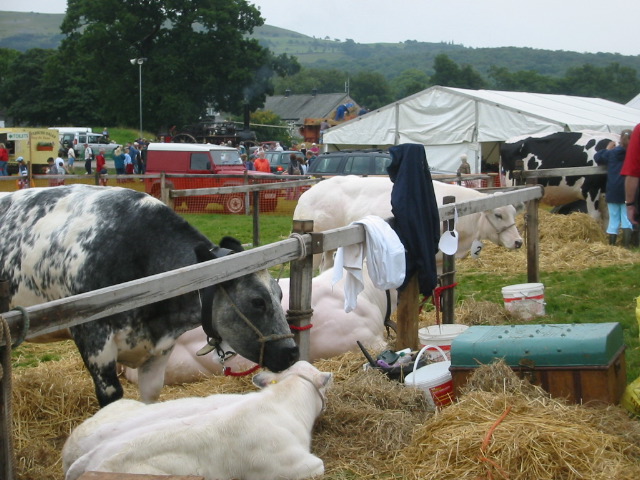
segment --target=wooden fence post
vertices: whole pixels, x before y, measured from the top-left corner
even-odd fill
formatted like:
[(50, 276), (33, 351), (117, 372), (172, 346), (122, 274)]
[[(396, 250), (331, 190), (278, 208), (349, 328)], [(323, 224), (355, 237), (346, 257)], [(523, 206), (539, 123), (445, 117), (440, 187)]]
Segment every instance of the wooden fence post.
[[(11, 415), (11, 390), (9, 387), (11, 384), (11, 368), (10, 359), (11, 345), (0, 346), (0, 458), (0, 478), (7, 480), (13, 480), (15, 476), (13, 460), (14, 456), (13, 445), (13, 427)], [(9, 281), (0, 279), (0, 314), (9, 310)], [(4, 338), (4, 332), (0, 331), (0, 335)], [(3, 329), (3, 324), (0, 324), (0, 329)]]
[(409, 280), (402, 292), (399, 292), (399, 302), (397, 312), (397, 335), (395, 348), (398, 350), (409, 348), (412, 350), (416, 350), (418, 346), (419, 286), (417, 274), (414, 274)]
[[(529, 200), (526, 207), (526, 228), (527, 250), (527, 270), (528, 282), (533, 283), (540, 283), (539, 266), (539, 218), (538, 213), (540, 198)], [(536, 178), (527, 179), (527, 183), (536, 184)]]
[[(245, 215), (249, 215), (251, 210), (250, 199), (251, 201), (251, 196), (250, 192), (246, 191), (244, 195), (245, 201)], [(249, 171), (245, 170), (243, 180), (243, 185), (248, 185), (249, 183), (248, 172)], [(254, 215), (255, 217), (255, 212)]]
[(160, 199), (165, 205), (169, 205), (168, 199), (169, 197), (169, 193), (167, 189), (166, 180), (166, 176), (165, 172), (161, 172), (160, 177)]
[[(442, 319), (442, 324), (453, 324), (455, 321), (455, 291), (453, 287), (443, 289), (440, 298), (440, 304), (435, 307), (441, 309)], [(446, 287), (455, 284), (455, 255), (447, 255), (443, 253), (443, 273), (441, 277), (441, 287)], [(445, 231), (453, 231), (455, 219), (450, 219), (443, 222), (443, 227)], [(445, 196), (443, 199), (443, 205), (455, 203), (455, 196)]]
[[(290, 262), (290, 285), (289, 308), (287, 315), (289, 322), (294, 328), (295, 339), (300, 349), (300, 360), (309, 360), (310, 356), (310, 333), (308, 329), (311, 324), (310, 320), (312, 315), (311, 303), (313, 268), (313, 256), (311, 252), (311, 241), (308, 246), (307, 255), (303, 258)], [(313, 232), (313, 221), (309, 220), (293, 220), (293, 233), (301, 235)]]
[(259, 195), (259, 191), (252, 192), (253, 202), (253, 218), (252, 216), (253, 224), (253, 246), (255, 247), (260, 246), (260, 220)]

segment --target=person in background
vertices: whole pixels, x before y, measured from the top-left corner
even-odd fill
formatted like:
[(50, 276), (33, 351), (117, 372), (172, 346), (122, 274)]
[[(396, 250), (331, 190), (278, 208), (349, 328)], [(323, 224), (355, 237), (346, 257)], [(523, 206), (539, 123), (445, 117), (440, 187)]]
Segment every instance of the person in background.
[(289, 164), (287, 170), (287, 174), (290, 175), (300, 175), (301, 173), (300, 163), (296, 154), (292, 152), (289, 156)]
[(311, 167), (314, 161), (316, 160), (317, 156), (310, 150), (308, 151), (307, 151), (305, 156), (307, 169)]
[(108, 172), (106, 166), (105, 151), (104, 149), (100, 149), (99, 153), (96, 157), (96, 170), (100, 177), (100, 185), (105, 186), (107, 185), (107, 178), (106, 176)]
[(243, 163), (247, 171), (251, 171), (255, 170), (253, 161), (245, 154), (241, 154), (240, 156)]
[(74, 165), (76, 157), (75, 155), (75, 151), (73, 147), (74, 146), (70, 146), (67, 152), (67, 157), (68, 173), (70, 174), (74, 174)]
[(109, 133), (107, 127), (104, 127), (103, 131), (102, 132), (102, 136), (104, 137), (106, 141), (109, 141)]
[(316, 143), (312, 143), (312, 145), (310, 149), (309, 150), (315, 154), (313, 155), (318, 155), (319, 151), (319, 148), (317, 144)]
[(265, 150), (261, 149), (258, 151), (256, 159), (254, 161), (254, 167), (256, 171), (260, 171), (268, 173), (271, 173), (269, 160), (265, 158)]
[(471, 172), (470, 164), (468, 162), (468, 158), (466, 154), (464, 154), (460, 156), (460, 160), (461, 162), (459, 167), (457, 171), (457, 175), (466, 174), (470, 174)]
[(628, 218), (633, 225), (632, 239), (631, 244), (636, 247), (640, 245), (639, 236), (640, 212), (638, 202), (638, 193), (640, 186), (640, 123), (632, 131), (627, 149), (623, 166), (621, 171), (621, 175), (625, 176), (625, 205)]
[(125, 174), (125, 155), (119, 146), (114, 152), (114, 165), (117, 175)]
[(8, 176), (7, 166), (9, 158), (9, 152), (4, 143), (0, 143), (0, 176)]
[(94, 154), (91, 147), (90, 147), (88, 143), (85, 143), (84, 145), (85, 149), (84, 152), (85, 170), (85, 174), (89, 176), (92, 172), (92, 163), (94, 156)]
[(323, 138), (324, 132), (330, 128), (330, 125), (327, 119), (323, 119), (321, 123), (320, 122), (319, 139), (319, 143), (323, 144)]
[(56, 175), (57, 173), (57, 166), (54, 161), (53, 157), (49, 157), (47, 160), (47, 168), (45, 173), (48, 175)]
[(139, 143), (134, 141), (133, 145), (129, 146), (129, 155), (131, 159), (133, 167), (133, 171), (130, 173), (140, 173), (139, 156), (140, 155), (139, 148)]
[(126, 147), (124, 153), (124, 173), (127, 174), (133, 174), (134, 170), (133, 162), (131, 157), (130, 155), (130, 151), (131, 147)]
[(19, 185), (19, 189), (29, 188), (29, 171), (23, 157), (19, 156), (17, 159), (18, 165), (18, 173), (19, 177), (20, 177), (18, 181)]
[(141, 144), (139, 152), (139, 173), (141, 174), (145, 174), (146, 172), (146, 168), (149, 142), (146, 142), (146, 141)]
[(627, 215), (627, 210), (625, 204), (625, 180), (621, 173), (630, 139), (631, 130), (623, 130), (620, 135), (620, 140), (618, 146), (611, 140), (606, 148), (599, 151), (594, 155), (595, 162), (599, 165), (605, 165), (607, 168), (607, 178), (605, 195), (609, 214), (609, 222), (606, 231), (608, 235), (609, 245), (615, 245), (617, 240), (619, 228), (622, 228), (623, 238), (623, 246), (629, 248), (633, 226)]

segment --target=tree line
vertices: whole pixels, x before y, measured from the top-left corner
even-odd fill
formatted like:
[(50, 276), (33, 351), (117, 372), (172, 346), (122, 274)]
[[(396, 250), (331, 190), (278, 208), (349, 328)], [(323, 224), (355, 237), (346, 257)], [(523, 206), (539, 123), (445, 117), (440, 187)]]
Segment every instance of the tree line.
[(491, 67), (487, 76), (483, 75), (470, 65), (459, 65), (446, 54), (438, 54), (433, 63), (433, 74), (429, 75), (419, 68), (406, 69), (390, 80), (381, 73), (369, 71), (360, 71), (354, 74), (336, 69), (303, 68), (296, 74), (275, 79), (275, 93), (282, 94), (288, 89), (291, 93), (298, 94), (308, 93), (315, 89), (320, 93), (331, 93), (344, 90), (346, 81), (348, 83), (350, 96), (360, 104), (370, 109), (375, 109), (411, 95), (436, 85), (472, 89), (483, 89), (569, 95), (602, 98), (621, 103), (626, 103), (640, 92), (640, 80), (634, 68), (623, 66), (615, 62), (605, 67), (599, 67), (588, 64), (567, 69), (565, 75), (560, 77), (541, 74), (535, 71), (510, 71), (504, 67)]
[[(142, 79), (142, 99), (145, 130), (160, 131), (195, 123), (211, 109), (236, 114), (240, 120), (245, 103), (253, 111), (263, 106), (267, 95), (290, 93), (298, 94), (343, 92), (348, 84), (349, 95), (362, 106), (375, 109), (436, 85), (475, 89), (490, 89), (598, 97), (625, 103), (640, 91), (640, 82), (635, 68), (612, 62), (605, 66), (585, 64), (568, 68), (563, 76), (544, 74), (534, 70), (513, 70), (494, 64), (482, 73), (471, 65), (455, 63), (445, 52), (435, 56), (431, 65), (416, 65), (389, 77), (379, 69), (302, 67), (296, 58), (287, 54), (277, 55), (251, 37), (254, 29), (264, 24), (259, 11), (244, 0), (225, 1), (203, 0), (195, 4), (189, 0), (159, 0), (155, 2), (126, 2), (119, 0), (103, 4), (85, 0), (76, 0), (70, 3), (60, 29), (64, 37), (57, 49), (31, 49), (24, 52), (0, 48), (0, 106), (16, 125), (35, 126), (77, 124), (137, 127), (139, 119), (139, 83)], [(363, 47), (348, 40), (340, 45), (344, 54), (362, 56)], [(384, 49), (366, 48), (367, 58), (381, 63)], [(144, 58), (142, 65), (130, 61)]]

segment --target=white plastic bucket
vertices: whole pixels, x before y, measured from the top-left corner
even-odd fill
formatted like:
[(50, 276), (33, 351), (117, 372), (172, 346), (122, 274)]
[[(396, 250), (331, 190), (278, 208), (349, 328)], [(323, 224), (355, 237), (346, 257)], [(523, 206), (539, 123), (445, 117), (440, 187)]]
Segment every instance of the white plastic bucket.
[(465, 331), (468, 327), (467, 325), (457, 324), (442, 324), (421, 328), (419, 329), (418, 333), (419, 341), (421, 346), (430, 345), (435, 346), (429, 349), (428, 354), (431, 360), (436, 361), (439, 359), (438, 352), (435, 348), (436, 345), (446, 352), (447, 359), (450, 359), (450, 352), (452, 341), (460, 334)]
[(509, 311), (518, 314), (526, 320), (534, 316), (540, 316), (545, 315), (544, 286), (542, 283), (528, 283), (526, 284), (519, 284), (507, 286), (502, 288), (502, 292), (505, 308)]
[[(444, 352), (440, 347), (433, 345), (425, 345), (420, 351), (416, 357), (413, 371), (405, 377), (405, 385), (423, 390), (427, 400), (433, 408), (446, 406), (452, 403), (455, 397), (452, 376), (449, 370), (451, 362), (447, 360)], [(430, 348), (437, 349), (445, 360), (427, 365), (417, 369), (418, 363), (422, 355)]]

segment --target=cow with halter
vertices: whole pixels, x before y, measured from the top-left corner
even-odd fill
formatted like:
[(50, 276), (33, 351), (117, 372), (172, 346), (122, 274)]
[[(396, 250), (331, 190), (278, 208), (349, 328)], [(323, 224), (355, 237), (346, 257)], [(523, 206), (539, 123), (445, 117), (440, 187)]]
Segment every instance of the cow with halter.
[[(75, 185), (59, 187), (26, 189), (0, 197), (0, 278), (9, 281), (9, 307), (25, 307), (115, 285), (210, 260), (229, 253), (225, 246), (237, 249), (238, 240), (226, 238), (218, 247), (158, 200), (146, 194), (123, 188)], [(214, 349), (222, 339), (241, 355), (274, 371), (282, 371), (297, 361), (299, 353), (280, 304), (282, 292), (268, 271), (264, 270), (151, 304), (71, 327), (68, 332), (73, 339), (94, 382), (99, 405), (104, 406), (121, 398), (123, 391), (117, 375), (117, 362), (139, 369), (139, 390), (144, 402), (156, 401), (163, 385), (166, 364), (176, 339), (183, 333), (201, 324), (212, 340), (207, 350)]]

